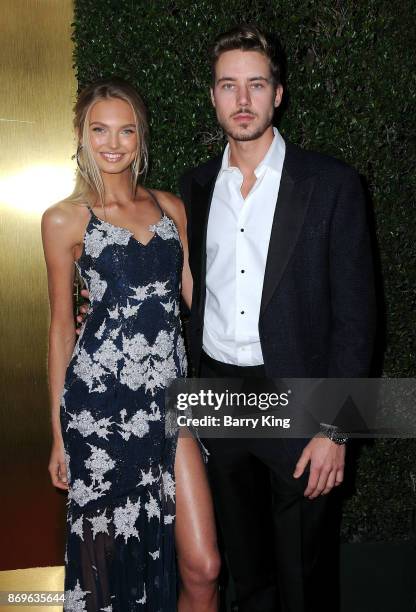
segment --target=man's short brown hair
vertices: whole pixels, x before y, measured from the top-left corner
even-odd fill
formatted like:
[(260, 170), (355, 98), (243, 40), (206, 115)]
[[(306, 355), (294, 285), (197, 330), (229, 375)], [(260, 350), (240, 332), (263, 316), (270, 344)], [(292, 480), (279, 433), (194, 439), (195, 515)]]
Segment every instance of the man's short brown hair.
[(217, 61), (222, 53), (233, 50), (254, 51), (261, 53), (266, 56), (269, 60), (273, 83), (275, 87), (281, 84), (282, 76), (282, 62), (281, 47), (277, 39), (272, 41), (269, 36), (253, 25), (241, 25), (233, 28), (224, 33), (220, 34), (215, 40), (210, 53), (211, 62), (212, 82), (215, 86), (215, 69)]

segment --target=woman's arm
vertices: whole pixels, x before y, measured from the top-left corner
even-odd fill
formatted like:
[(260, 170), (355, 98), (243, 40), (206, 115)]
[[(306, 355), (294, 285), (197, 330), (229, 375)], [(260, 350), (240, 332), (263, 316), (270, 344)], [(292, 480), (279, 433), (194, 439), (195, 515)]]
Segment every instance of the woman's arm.
[(62, 489), (67, 489), (67, 477), (64, 456), (64, 450), (60, 422), (60, 401), (64, 383), (66, 369), (75, 345), (75, 326), (73, 314), (73, 301), (74, 257), (73, 253), (74, 245), (74, 224), (70, 213), (62, 205), (58, 204), (47, 210), (42, 217), (42, 239), (47, 269), (51, 319), (49, 333), (48, 374), (53, 442), (49, 469), (52, 481), (55, 486)]
[(182, 274), (182, 296), (188, 308), (191, 309), (192, 300), (193, 282), (192, 276), (189, 264), (189, 255), (187, 235), (187, 223), (185, 207), (182, 200), (172, 194), (165, 192), (157, 191), (156, 194), (161, 205), (169, 217), (175, 222), (183, 248), (183, 252), (184, 260)]

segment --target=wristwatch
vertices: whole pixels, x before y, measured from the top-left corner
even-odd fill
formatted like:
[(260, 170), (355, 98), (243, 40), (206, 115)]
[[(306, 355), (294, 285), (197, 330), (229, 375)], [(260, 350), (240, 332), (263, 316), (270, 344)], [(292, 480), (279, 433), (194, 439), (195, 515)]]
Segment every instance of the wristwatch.
[(324, 423), (320, 423), (320, 431), (327, 437), (336, 444), (341, 445), (346, 444), (349, 438), (344, 432), (342, 432), (340, 428), (336, 426)]

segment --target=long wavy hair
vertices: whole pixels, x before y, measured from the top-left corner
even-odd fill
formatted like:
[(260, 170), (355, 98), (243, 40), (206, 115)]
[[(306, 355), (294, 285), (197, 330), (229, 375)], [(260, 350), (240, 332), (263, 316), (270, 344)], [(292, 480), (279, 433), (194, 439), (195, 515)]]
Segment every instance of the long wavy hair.
[(135, 195), (140, 176), (146, 173), (148, 166), (148, 150), (147, 146), (148, 132), (148, 124), (146, 107), (140, 95), (134, 87), (119, 77), (113, 77), (97, 81), (87, 86), (79, 93), (74, 109), (74, 126), (78, 141), (76, 157), (77, 165), (76, 180), (74, 190), (66, 200), (76, 203), (86, 203), (92, 198), (97, 198), (104, 209), (104, 201), (105, 191), (101, 173), (92, 152), (89, 136), (89, 117), (91, 109), (96, 102), (116, 98), (123, 100), (130, 104), (134, 114), (137, 132), (137, 148), (134, 160), (131, 165), (132, 188), (132, 198)]

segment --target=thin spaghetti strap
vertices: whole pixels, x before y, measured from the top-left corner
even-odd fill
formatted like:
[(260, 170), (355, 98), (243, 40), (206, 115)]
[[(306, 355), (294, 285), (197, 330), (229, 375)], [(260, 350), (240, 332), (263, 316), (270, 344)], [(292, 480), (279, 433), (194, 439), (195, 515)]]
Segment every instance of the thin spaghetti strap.
[[(92, 207), (87, 203), (86, 206), (88, 210), (90, 213), (91, 218), (94, 218), (99, 220), (102, 221), (102, 219), (95, 214)], [(105, 209), (104, 211), (104, 219), (106, 222)]]
[(145, 188), (145, 189), (147, 192), (151, 197), (157, 206), (163, 218), (165, 216), (165, 212), (159, 203), (158, 200), (152, 191), (151, 189)]

